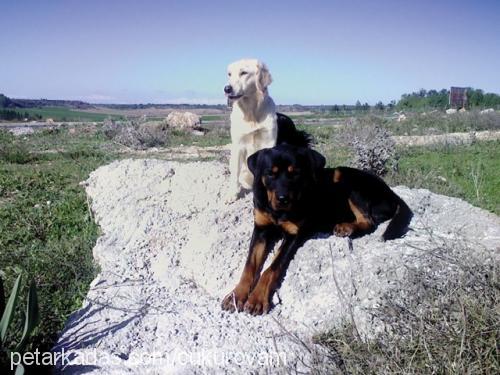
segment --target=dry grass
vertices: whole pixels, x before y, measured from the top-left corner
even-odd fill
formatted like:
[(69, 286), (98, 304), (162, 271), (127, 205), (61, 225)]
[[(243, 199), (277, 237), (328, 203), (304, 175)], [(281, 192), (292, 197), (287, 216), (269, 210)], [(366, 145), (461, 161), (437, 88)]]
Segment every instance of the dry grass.
[(500, 372), (499, 357), (500, 322), (499, 318), (500, 294), (498, 275), (499, 265), (474, 256), (476, 249), (458, 241), (451, 243), (436, 240), (432, 250), (421, 250), (419, 254), (418, 266), (409, 265), (402, 283), (383, 296), (381, 306), (371, 312), (375, 321), (381, 323), (385, 329), (371, 337), (363, 337), (358, 333), (355, 322), (349, 319), (342, 325), (314, 338), (316, 343), (328, 351), (311, 369), (313, 373), (364, 374), (496, 374)]
[(373, 118), (367, 117), (368, 118), (355, 119), (339, 134), (338, 141), (345, 144), (349, 149), (352, 156), (352, 165), (357, 168), (374, 173), (379, 176), (385, 175), (388, 171), (397, 169), (396, 146), (391, 134), (383, 125), (379, 123)]
[(480, 113), (480, 111), (475, 110), (462, 113), (458, 113), (447, 115), (442, 112), (434, 111), (427, 113), (407, 113), (407, 120), (399, 122), (395, 120), (386, 121), (386, 126), (396, 135), (424, 135), (441, 134), (457, 132), (467, 132), (487, 130), (496, 130), (500, 129), (500, 112), (496, 111), (491, 113)]

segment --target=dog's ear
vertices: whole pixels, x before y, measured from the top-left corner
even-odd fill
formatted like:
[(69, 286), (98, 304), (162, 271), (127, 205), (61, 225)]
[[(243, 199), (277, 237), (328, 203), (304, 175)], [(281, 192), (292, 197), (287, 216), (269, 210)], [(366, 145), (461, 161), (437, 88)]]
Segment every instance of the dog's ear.
[(264, 151), (262, 150), (260, 150), (251, 155), (247, 158), (247, 164), (249, 169), (254, 176), (256, 171), (260, 154)]
[(267, 67), (264, 63), (260, 62), (257, 65), (257, 78), (256, 85), (258, 90), (262, 92), (266, 92), (267, 88), (272, 82), (272, 78), (270, 73)]
[(248, 167), (252, 174), (256, 177), (258, 173), (259, 165), (263, 159), (265, 155), (266, 155), (271, 152), (271, 149), (261, 149), (248, 157), (247, 159), (247, 163)]

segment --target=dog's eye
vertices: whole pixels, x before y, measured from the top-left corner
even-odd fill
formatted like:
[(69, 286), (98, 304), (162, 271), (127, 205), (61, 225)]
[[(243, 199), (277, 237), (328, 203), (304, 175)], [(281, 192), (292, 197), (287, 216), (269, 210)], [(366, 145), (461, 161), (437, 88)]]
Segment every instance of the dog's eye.
[(229, 71), (228, 76), (231, 77), (231, 73)]
[(249, 73), (245, 71), (241, 71), (243, 72), (240, 72), (240, 76), (246, 75)]

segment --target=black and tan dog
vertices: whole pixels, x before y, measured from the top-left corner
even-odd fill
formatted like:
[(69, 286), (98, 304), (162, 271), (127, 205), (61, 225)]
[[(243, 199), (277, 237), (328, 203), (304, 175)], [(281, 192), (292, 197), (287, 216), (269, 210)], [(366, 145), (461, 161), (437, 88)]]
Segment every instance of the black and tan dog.
[[(253, 187), (254, 201), (254, 227), (248, 257), (240, 280), (232, 292), (225, 297), (222, 303), (222, 308), (229, 311), (244, 311), (256, 315), (269, 312), (272, 296), (281, 283), (287, 268), (297, 249), (316, 233), (326, 232), (338, 235), (355, 237), (374, 231), (379, 223), (392, 219), (382, 237), (385, 241), (404, 235), (413, 214), (404, 201), (389, 188), (383, 180), (369, 173), (357, 169), (342, 167), (332, 169), (324, 168), (325, 160), (322, 155), (312, 149), (281, 144), (270, 149), (264, 149), (248, 157), (248, 165), (255, 178)], [(261, 270), (268, 254), (279, 239), (283, 241), (269, 268), (261, 274)]]

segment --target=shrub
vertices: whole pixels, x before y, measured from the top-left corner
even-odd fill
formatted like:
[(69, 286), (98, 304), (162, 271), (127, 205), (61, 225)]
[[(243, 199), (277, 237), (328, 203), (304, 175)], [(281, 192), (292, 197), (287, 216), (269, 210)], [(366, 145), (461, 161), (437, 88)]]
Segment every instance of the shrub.
[(385, 129), (381, 123), (373, 120), (373, 118), (359, 120), (347, 125), (346, 130), (342, 136), (345, 142), (350, 148), (353, 158), (353, 165), (357, 168), (374, 173), (379, 176), (385, 175), (392, 163), (392, 168), (397, 170), (396, 150), (394, 141), (389, 131)]
[(164, 122), (157, 122), (151, 121), (147, 122), (125, 121), (106, 120), (103, 126), (102, 131), (106, 137), (122, 145), (135, 149), (144, 149), (154, 147), (160, 147), (168, 145), (170, 136), (170, 130)]
[(29, 149), (12, 134), (5, 130), (0, 130), (0, 160), (10, 163), (15, 164), (26, 164), (32, 161), (36, 160), (36, 156), (30, 153)]

